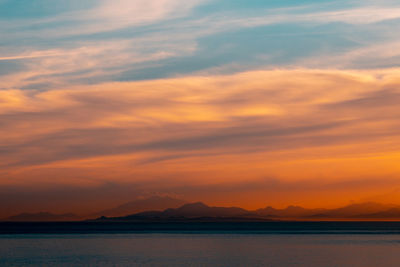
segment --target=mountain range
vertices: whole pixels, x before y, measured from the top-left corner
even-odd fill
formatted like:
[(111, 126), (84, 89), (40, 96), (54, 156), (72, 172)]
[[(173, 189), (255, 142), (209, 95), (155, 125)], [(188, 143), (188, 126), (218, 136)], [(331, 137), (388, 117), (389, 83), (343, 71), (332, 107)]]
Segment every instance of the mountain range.
[(137, 199), (133, 201), (125, 203), (116, 207), (108, 209), (103, 210), (90, 215), (85, 217), (98, 217), (102, 216), (113, 217), (123, 216), (136, 213), (152, 210), (164, 210), (170, 208), (177, 208), (187, 203), (183, 200), (166, 196), (151, 196), (153, 197)]
[(186, 204), (178, 208), (170, 208), (163, 211), (149, 211), (143, 212), (121, 217), (113, 217), (109, 218), (104, 216), (98, 219), (101, 220), (126, 220), (130, 221), (135, 220), (150, 220), (154, 221), (163, 220), (186, 220), (201, 219), (201, 220), (229, 218), (232, 220), (242, 219), (248, 219), (252, 214), (248, 211), (244, 209), (236, 207), (210, 207), (200, 202), (194, 203)]
[(321, 208), (315, 209), (309, 209), (298, 206), (289, 206), (283, 209), (278, 209), (268, 206), (264, 208), (255, 210), (248, 210), (237, 207), (215, 207), (209, 206), (201, 202), (189, 203), (179, 199), (168, 197), (155, 196), (150, 198), (140, 199), (120, 205), (114, 208), (108, 209), (85, 216), (78, 216), (72, 213), (62, 214), (53, 214), (48, 212), (30, 213), (22, 213), (2, 220), (5, 221), (74, 221), (86, 219), (92, 220), (119, 221), (157, 221), (180, 220), (178, 221), (193, 220), (256, 221), (260, 220), (264, 221), (273, 220), (400, 220), (400, 205), (388, 204), (383, 204), (371, 202), (353, 204), (338, 208), (332, 209)]
[(297, 206), (290, 206), (284, 209), (277, 209), (270, 207), (251, 211), (236, 207), (211, 207), (201, 202), (197, 202), (184, 205), (178, 208), (171, 208), (160, 211), (150, 211), (142, 212), (120, 217), (101, 217), (97, 220), (132, 221), (139, 220), (137, 221), (180, 220), (227, 220), (244, 220), (248, 221), (255, 220), (400, 220), (400, 205), (393, 205), (376, 203), (370, 202), (366, 203), (352, 204), (344, 207), (333, 209), (308, 209)]

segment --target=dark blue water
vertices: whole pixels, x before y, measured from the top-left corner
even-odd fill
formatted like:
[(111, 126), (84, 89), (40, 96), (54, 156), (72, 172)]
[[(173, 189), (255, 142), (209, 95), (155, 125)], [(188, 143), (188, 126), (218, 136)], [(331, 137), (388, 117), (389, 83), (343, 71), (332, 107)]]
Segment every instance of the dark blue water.
[[(221, 224), (206, 224), (202, 226), (192, 224), (183, 229), (180, 224), (164, 225), (133, 225), (124, 224), (122, 234), (117, 231), (116, 225), (85, 225), (65, 226), (65, 224), (35, 224), (37, 233), (24, 234), (20, 233), (6, 234), (6, 229), (11, 227), (0, 224), (3, 233), (0, 237), (0, 266), (169, 266), (247, 266), (288, 267), (293, 266), (316, 267), (392, 267), (400, 267), (400, 235), (396, 233), (399, 223), (363, 223), (313, 224), (293, 223), (288, 225), (282, 224), (255, 225), (251, 224), (234, 224), (227, 230), (221, 230)], [(88, 233), (71, 233), (71, 229), (82, 231), (84, 227), (94, 228)], [(44, 225), (48, 226), (52, 233), (39, 233)], [(64, 227), (63, 233), (55, 233), (55, 227), (59, 230)]]
[(259, 222), (172, 222), (145, 222), (141, 221), (137, 222), (93, 221), (91, 222), (83, 221), (81, 222), (65, 222), (43, 223), (0, 223), (0, 235), (5, 234), (98, 234), (107, 233), (111, 234), (126, 233), (223, 233), (280, 234), (400, 234), (400, 222), (287, 222), (283, 221)]
[(93, 235), (19, 235), (1, 236), (0, 241), (0, 266), (156, 266), (271, 266), (284, 267), (288, 266), (323, 267), (335, 266), (340, 267), (359, 267), (400, 266), (400, 236), (394, 235), (274, 235), (240, 234), (107, 234), (97, 234)]

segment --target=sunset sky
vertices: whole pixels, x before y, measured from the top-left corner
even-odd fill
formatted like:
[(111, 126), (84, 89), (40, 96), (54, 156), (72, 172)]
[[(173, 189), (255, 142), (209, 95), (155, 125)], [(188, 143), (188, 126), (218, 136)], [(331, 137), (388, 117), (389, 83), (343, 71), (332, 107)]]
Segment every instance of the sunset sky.
[(71, 0), (0, 0), (0, 217), (27, 211), (73, 212), (83, 214), (105, 209), (134, 199), (156, 195), (171, 196), (189, 201), (203, 201), (209, 205), (238, 206), (251, 209), (272, 206), (336, 207), (354, 202), (371, 201), (400, 204), (400, 33), (400, 2), (395, 0)]

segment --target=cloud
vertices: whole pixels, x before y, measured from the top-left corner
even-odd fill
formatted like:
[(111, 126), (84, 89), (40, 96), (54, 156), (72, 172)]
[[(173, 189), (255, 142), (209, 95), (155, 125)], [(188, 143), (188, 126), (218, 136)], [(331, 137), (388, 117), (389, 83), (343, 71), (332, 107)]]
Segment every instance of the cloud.
[(320, 12), (311, 13), (306, 16), (294, 16), (294, 20), (301, 20), (313, 22), (323, 22), (327, 23), (332, 22), (343, 22), (349, 24), (368, 24), (381, 22), (387, 20), (392, 20), (400, 18), (400, 8), (396, 7), (366, 6), (368, 7), (359, 7), (353, 8), (334, 11)]
[[(14, 176), (29, 181), (34, 172), (42, 173), (42, 180), (52, 179), (45, 169), (71, 168), (89, 178), (93, 175), (101, 179), (109, 179), (110, 173), (119, 173), (114, 179), (122, 181), (128, 179), (150, 180), (164, 173), (181, 178), (184, 172), (189, 178), (206, 172), (223, 180), (230, 175), (233, 180), (247, 179), (242, 172), (246, 171), (249, 178), (264, 175), (301, 179), (314, 178), (330, 164), (342, 169), (336, 178), (327, 173), (329, 179), (361, 175), (379, 166), (388, 168), (385, 175), (398, 172), (395, 162), (399, 145), (397, 137), (400, 130), (397, 120), (399, 113), (396, 99), (400, 98), (398, 70), (372, 71), (286, 70), (256, 71), (224, 76), (202, 76), (127, 83), (109, 83), (87, 86), (78, 85), (69, 89), (44, 91), (30, 90), (4, 90), (0, 92), (1, 135), (0, 154), (3, 183)], [(242, 158), (246, 158), (243, 164), (233, 163)], [(363, 162), (370, 162), (370, 167), (363, 168)], [(303, 169), (311, 164), (315, 169)], [(280, 169), (285, 165), (293, 168)], [(346, 169), (351, 161), (352, 167)], [(209, 167), (202, 168), (203, 163)], [(68, 179), (60, 179), (68, 183)]]
[(111, 23), (111, 27), (123, 27), (129, 25), (152, 23), (168, 18), (182, 15), (187, 13), (192, 8), (203, 1), (197, 0), (191, 0), (187, 1), (177, 0), (137, 0), (134, 2), (127, 0), (119, 0), (113, 1), (107, 0), (103, 0), (100, 5), (100, 6), (90, 11), (88, 15), (89, 19), (94, 20), (104, 20)]
[[(128, 27), (151, 25), (160, 22), (186, 16), (192, 9), (205, 0), (137, 0), (133, 1), (125, 0), (118, 0), (114, 1), (108, 0), (102, 0), (96, 6), (91, 9), (82, 11), (77, 11), (50, 19), (50, 23), (57, 23), (64, 22), (68, 25), (71, 21), (80, 24), (79, 29), (61, 26), (62, 35), (84, 35), (112, 31)], [(58, 35), (60, 30), (56, 31), (50, 29), (49, 33), (52, 35)]]
[[(19, 89), (28, 88), (35, 88), (35, 84), (44, 89), (65, 86), (68, 84), (78, 83), (85, 78), (86, 82), (93, 78), (94, 83), (100, 81), (98, 77), (102, 76), (106, 77), (119, 72), (129, 66), (141, 64), (148, 62), (153, 62), (176, 56), (178, 49), (182, 52), (184, 51), (180, 49), (166, 44), (162, 47), (151, 49), (139, 40), (135, 44), (131, 41), (127, 40), (97, 42), (87, 42), (83, 45), (79, 47), (67, 49), (55, 49), (36, 51), (27, 51), (20, 54), (4, 56), (0, 58), (0, 61), (23, 61), (25, 69), (2, 76), (2, 83), (0, 88), (8, 89), (13, 88)], [(187, 51), (190, 52), (191, 47), (187, 47)], [(47, 84), (47, 87), (42, 85)]]
[(353, 49), (343, 52), (344, 51), (328, 54), (330, 55), (322, 54), (299, 60), (296, 65), (304, 66), (305, 65), (314, 68), (334, 68), (341, 69), (356, 68), (361, 65), (365, 68), (377, 68), (397, 67), (400, 56), (400, 43), (399, 39), (394, 41), (389, 41), (377, 43), (366, 44), (361, 47)]
[(7, 36), (0, 49), (0, 61), (4, 64), (16, 64), (20, 67), (11, 68), (2, 75), (1, 89), (41, 89), (58, 88), (73, 84), (102, 83), (107, 81), (148, 79), (214, 71), (226, 73), (275, 66), (289, 67), (357, 69), (397, 67), (397, 53), (398, 41), (391, 31), (400, 15), (397, 5), (385, 2), (379, 5), (368, 3), (348, 6), (319, 4), (269, 8), (264, 5), (245, 12), (228, 4), (225, 9), (213, 10), (214, 1), (151, 0), (147, 1), (107, 1), (103, 0), (84, 9), (72, 10), (37, 18), (15, 18), (12, 23), (5, 21), (0, 26), (1, 35)]
[(264, 10), (265, 14), (261, 16), (255, 16), (248, 18), (242, 18), (238, 17), (224, 22), (223, 21), (219, 21), (227, 26), (230, 25), (234, 27), (256, 27), (275, 24), (292, 23), (307, 23), (316, 24), (341, 22), (343, 23), (356, 25), (369, 24), (382, 22), (388, 20), (400, 19), (400, 7), (357, 7), (344, 9), (340, 9), (332, 11), (316, 11), (313, 6), (303, 6), (305, 7), (291, 8), (282, 8), (274, 10)]
[(23, 59), (28, 59), (46, 57), (50, 57), (62, 55), (65, 54), (60, 51), (54, 50), (50, 50), (48, 51), (34, 51), (31, 53), (26, 53), (12, 56), (8, 56), (0, 57), (0, 61), (18, 60)]
[(146, 25), (156, 24), (162, 21), (186, 16), (196, 6), (202, 2), (197, 0), (184, 1), (178, 0), (122, 1), (115, 1), (101, 0), (89, 8), (74, 10), (69, 10), (65, 7), (64, 12), (37, 18), (14, 18), (12, 23), (5, 21), (1, 23), (0, 29), (1, 35), (7, 36), (7, 43), (0, 45), (0, 61), (7, 62), (17, 62), (21, 67), (12, 72), (2, 76), (1, 89), (19, 88), (40, 88), (45, 89), (73, 83), (78, 83), (84, 80), (98, 82), (103, 78), (110, 80), (112, 76), (128, 68), (132, 70), (149, 62), (154, 62), (173, 57), (179, 57), (193, 50), (193, 43), (185, 41), (176, 44), (171, 35), (165, 33), (160, 36), (152, 30), (147, 33), (110, 37), (92, 37), (96, 34), (117, 31), (124, 28), (130, 27), (141, 32)]
[[(1, 29), (8, 29), (21, 30), (33, 25), (37, 27), (40, 31), (44, 30), (48, 33), (66, 35), (92, 34), (94, 33), (115, 30), (129, 26), (142, 26), (187, 15), (194, 7), (205, 1), (201, 0), (190, 0), (186, 1), (178, 0), (147, 0), (149, 1), (139, 0), (132, 1), (124, 0), (118, 0), (114, 1), (108, 0), (93, 1), (83, 0), (85, 3), (82, 8), (72, 8), (72, 6), (63, 6), (62, 12), (54, 12), (40, 16), (40, 12), (32, 18), (24, 18), (14, 17), (12, 23), (6, 20)], [(76, 24), (79, 24), (80, 28), (75, 28)], [(27, 25), (28, 21), (32, 25)]]

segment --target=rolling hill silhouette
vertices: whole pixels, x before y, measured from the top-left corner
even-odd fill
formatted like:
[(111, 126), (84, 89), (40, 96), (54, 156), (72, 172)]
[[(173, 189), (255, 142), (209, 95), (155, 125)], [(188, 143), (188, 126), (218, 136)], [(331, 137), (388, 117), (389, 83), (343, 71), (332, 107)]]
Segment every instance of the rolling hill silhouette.
[[(251, 216), (255, 216), (255, 214), (244, 209), (236, 207), (212, 207), (208, 206), (201, 202), (186, 204), (178, 208), (174, 209), (170, 208), (163, 211), (151, 211), (143, 212), (122, 217), (115, 217), (111, 218), (103, 217), (98, 219), (103, 220), (184, 220), (186, 219), (191, 220), (195, 219), (208, 220), (244, 220), (244, 219), (248, 220)], [(258, 219), (256, 217), (252, 219)]]
[(353, 204), (334, 209), (309, 209), (298, 206), (289, 206), (283, 209), (278, 209), (268, 206), (265, 208), (252, 211), (237, 207), (213, 207), (200, 202), (185, 204), (181, 205), (184, 201), (168, 197), (153, 197), (151, 198), (138, 200), (127, 203), (118, 207), (100, 212), (90, 216), (80, 217), (74, 214), (54, 214), (49, 212), (29, 213), (23, 213), (3, 219), (2, 221), (27, 222), (43, 222), (76, 221), (85, 218), (91, 218), (88, 220), (105, 221), (175, 221), (191, 221), (195, 220), (206, 221), (245, 221), (296, 220), (400, 220), (400, 205), (376, 203), (372, 202)]
[(149, 211), (137, 213), (125, 216), (115, 217), (102, 217), (97, 220), (115, 220), (120, 221), (143, 220), (150, 220), (154, 221), (161, 220), (191, 220), (195, 219), (208, 220), (271, 220), (339, 220), (345, 219), (349, 220), (366, 219), (400, 219), (400, 206), (394, 205), (374, 203), (371, 202), (367, 203), (353, 204), (343, 207), (335, 209), (308, 209), (297, 206), (290, 206), (284, 209), (276, 209), (269, 207), (252, 211), (247, 210), (237, 207), (211, 207), (201, 202), (186, 204), (178, 208), (170, 208), (163, 211)]
[(256, 213), (261, 216), (288, 218), (337, 218), (341, 219), (363, 217), (367, 218), (371, 214), (382, 213), (383, 217), (385, 213), (387, 216), (394, 215), (385, 211), (396, 208), (400, 208), (400, 206), (391, 204), (383, 204), (371, 202), (366, 203), (353, 204), (339, 208), (333, 209), (307, 209), (297, 206), (290, 206), (284, 209), (276, 209), (269, 207), (262, 209), (257, 210)]
[(369, 214), (363, 214), (355, 216), (357, 218), (376, 219), (388, 219), (399, 220), (400, 218), (400, 208), (398, 207), (394, 208), (392, 208), (388, 210), (384, 211), (377, 212)]
[(103, 216), (112, 217), (124, 216), (128, 214), (132, 214), (152, 210), (150, 211), (157, 210), (164, 210), (170, 208), (177, 208), (187, 203), (183, 200), (166, 196), (153, 196), (151, 197), (142, 199), (138, 199), (118, 206), (114, 208), (108, 209), (92, 214), (87, 217), (99, 217)]
[(263, 209), (259, 209), (255, 211), (256, 214), (263, 217), (265, 216), (268, 217), (277, 217), (290, 218), (305, 217), (312, 216), (316, 214), (322, 214), (327, 212), (329, 210), (325, 209), (308, 209), (298, 206), (288, 206), (287, 208), (283, 209), (276, 209), (271, 207), (267, 207)]

